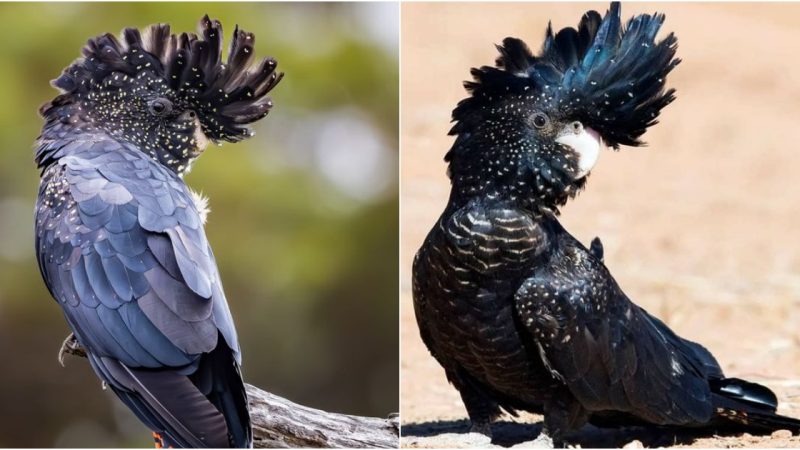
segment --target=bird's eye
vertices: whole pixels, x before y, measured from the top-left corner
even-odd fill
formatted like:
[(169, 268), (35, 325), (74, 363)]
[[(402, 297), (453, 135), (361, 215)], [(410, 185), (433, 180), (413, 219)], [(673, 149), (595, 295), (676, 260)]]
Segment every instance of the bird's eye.
[(549, 123), (549, 119), (547, 115), (543, 113), (536, 113), (533, 117), (532, 122), (535, 127), (540, 129), (544, 127)]
[(172, 103), (168, 99), (164, 98), (156, 98), (158, 99), (151, 100), (148, 104), (148, 109), (150, 113), (156, 116), (162, 116), (167, 114), (172, 111)]

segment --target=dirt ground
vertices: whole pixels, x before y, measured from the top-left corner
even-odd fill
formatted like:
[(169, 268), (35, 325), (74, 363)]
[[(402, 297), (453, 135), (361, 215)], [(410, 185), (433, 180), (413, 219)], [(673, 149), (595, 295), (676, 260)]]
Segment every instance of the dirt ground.
[[(597, 234), (604, 242), (606, 264), (629, 296), (686, 337), (703, 343), (717, 356), (727, 374), (764, 383), (778, 393), (781, 413), (800, 417), (800, 238), (800, 187), (797, 182), (800, 150), (796, 142), (800, 117), (800, 25), (800, 4), (636, 3), (623, 5), (623, 16), (656, 11), (667, 13), (664, 29), (677, 33), (681, 63), (667, 83), (678, 90), (678, 100), (667, 108), (660, 123), (644, 135), (649, 147), (603, 153), (585, 191), (563, 210), (562, 221), (575, 236), (587, 243)], [(401, 304), (402, 332), (401, 405), (404, 447), (456, 447), (465, 444), (466, 414), (458, 395), (419, 339), (410, 295), (410, 269), (413, 256), (445, 204), (449, 189), (442, 157), (453, 141), (447, 134), (450, 111), (465, 94), (461, 86), (471, 67), (494, 62), (494, 45), (507, 36), (521, 37), (538, 50), (548, 19), (557, 28), (576, 25), (585, 10), (608, 8), (604, 3), (521, 4), (407, 3), (402, 5), (402, 142), (401, 179), (402, 261)], [(632, 445), (718, 447), (800, 447), (800, 437), (743, 435), (721, 436), (674, 435), (660, 430), (630, 430), (612, 433), (586, 428), (571, 439), (584, 447)], [(528, 416), (519, 419), (505, 418), (495, 429), (495, 445), (514, 445), (536, 437), (540, 417)]]

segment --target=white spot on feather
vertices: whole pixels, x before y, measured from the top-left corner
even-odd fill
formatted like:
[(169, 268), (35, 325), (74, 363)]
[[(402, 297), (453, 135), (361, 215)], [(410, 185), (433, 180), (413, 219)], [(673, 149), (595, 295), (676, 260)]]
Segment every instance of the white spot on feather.
[(680, 376), (684, 373), (683, 369), (681, 365), (676, 359), (674, 356), (671, 356), (671, 367), (674, 375)]

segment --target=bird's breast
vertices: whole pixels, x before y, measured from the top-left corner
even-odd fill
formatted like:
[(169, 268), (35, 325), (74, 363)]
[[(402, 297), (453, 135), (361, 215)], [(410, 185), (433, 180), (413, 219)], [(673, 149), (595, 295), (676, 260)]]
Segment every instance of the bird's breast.
[(447, 244), (447, 239), (433, 237), (419, 253), (414, 268), (414, 299), (418, 322), (430, 349), (444, 365), (446, 370), (465, 369), (471, 376), (500, 393), (535, 404), (542, 398), (546, 378), (542, 377), (541, 365), (531, 354), (517, 326), (513, 301), (515, 280), (486, 277), (470, 264), (462, 262), (458, 251)]

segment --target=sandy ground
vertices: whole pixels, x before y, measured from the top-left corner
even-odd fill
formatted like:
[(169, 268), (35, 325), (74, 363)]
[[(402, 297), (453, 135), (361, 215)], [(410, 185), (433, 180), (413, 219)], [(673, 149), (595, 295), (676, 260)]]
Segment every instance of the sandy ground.
[[(800, 26), (800, 4), (624, 4), (623, 16), (657, 10), (667, 13), (665, 28), (678, 34), (681, 63), (667, 83), (678, 90), (678, 100), (665, 110), (661, 123), (646, 133), (647, 148), (603, 153), (585, 191), (564, 210), (562, 221), (574, 235), (586, 242), (598, 234), (604, 242), (606, 264), (632, 299), (666, 321), (677, 333), (706, 345), (719, 359), (727, 374), (762, 382), (776, 391), (781, 402), (780, 412), (800, 417), (800, 243), (797, 226), (800, 218), (800, 187), (796, 181), (800, 155), (796, 139), (800, 117)], [(445, 204), (449, 186), (442, 157), (453, 141), (446, 135), (451, 108), (465, 95), (460, 82), (468, 77), (468, 68), (494, 62), (494, 45), (509, 35), (525, 39), (532, 48), (539, 48), (547, 21), (552, 20), (555, 28), (576, 24), (586, 8), (606, 9), (607, 4), (440, 4), (406, 3), (402, 7), (402, 154), (401, 169), (402, 271), (402, 396), (403, 445), (417, 447), (459, 446), (465, 442), (466, 414), (458, 396), (418, 337), (410, 295), (410, 269), (413, 255)], [(625, 444), (651, 446), (684, 445), (706, 447), (800, 447), (800, 437), (674, 435), (660, 430), (631, 430), (611, 434), (587, 427), (571, 439), (582, 446), (621, 446)], [(514, 445), (537, 436), (539, 417), (530, 416), (519, 419), (505, 418), (495, 429), (495, 444)]]

